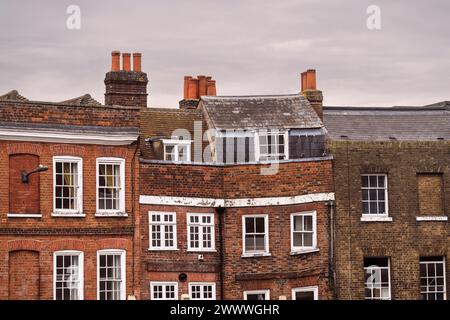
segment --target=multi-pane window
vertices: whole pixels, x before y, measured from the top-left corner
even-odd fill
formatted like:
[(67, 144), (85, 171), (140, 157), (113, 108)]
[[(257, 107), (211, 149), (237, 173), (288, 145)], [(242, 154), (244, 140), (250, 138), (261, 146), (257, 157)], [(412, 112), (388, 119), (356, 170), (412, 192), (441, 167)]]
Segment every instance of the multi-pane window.
[(83, 253), (76, 251), (62, 251), (54, 253), (54, 300), (83, 300)]
[(280, 131), (276, 130), (258, 131), (259, 158), (260, 161), (266, 161), (281, 160), (288, 159), (288, 137), (287, 132)]
[(187, 224), (188, 232), (188, 250), (202, 251), (203, 250), (214, 250), (215, 246), (214, 241), (214, 214), (196, 214), (188, 213), (187, 216), (188, 226)]
[(305, 212), (303, 213), (296, 213), (291, 215), (291, 227), (292, 233), (291, 237), (292, 245), (292, 252), (305, 250), (312, 249), (316, 248), (316, 212)]
[(270, 290), (253, 290), (251, 291), (244, 291), (244, 300), (270, 300)]
[(256, 254), (267, 253), (269, 252), (268, 243), (268, 215), (252, 215), (250, 216), (243, 216), (243, 242), (244, 254)]
[(446, 289), (445, 266), (445, 259), (442, 257), (436, 257), (432, 258), (431, 257), (427, 258), (420, 258), (420, 288), (422, 299), (427, 300), (446, 300)]
[(177, 300), (178, 298), (178, 283), (176, 282), (152, 282), (150, 283), (151, 299), (154, 300)]
[(388, 214), (387, 195), (387, 174), (365, 174), (361, 176), (362, 190), (362, 214), (369, 214), (386, 215)]
[(149, 250), (172, 250), (177, 248), (176, 223), (176, 213), (172, 212), (149, 212), (149, 222), (150, 228), (149, 232), (150, 236), (149, 243)]
[(171, 161), (190, 161), (191, 157), (191, 140), (175, 140), (163, 140), (164, 150), (164, 160)]
[(295, 300), (318, 300), (318, 289), (317, 285), (312, 287), (304, 287), (296, 288), (292, 289), (292, 299)]
[(102, 250), (98, 252), (98, 300), (121, 300), (125, 299), (125, 251), (121, 250)]
[(215, 300), (216, 296), (215, 289), (215, 283), (190, 283), (189, 286), (189, 295), (191, 300)]
[(125, 210), (124, 200), (125, 178), (124, 160), (115, 158), (97, 158), (97, 208), (98, 212), (106, 212), (113, 213), (124, 212)]
[(365, 299), (374, 300), (388, 300), (391, 298), (390, 287), (391, 289), (390, 278), (390, 265), (389, 258), (365, 258), (364, 261), (365, 283)]
[(70, 213), (74, 214), (81, 213), (82, 209), (82, 159), (74, 157), (54, 157), (53, 161), (54, 169), (54, 213)]

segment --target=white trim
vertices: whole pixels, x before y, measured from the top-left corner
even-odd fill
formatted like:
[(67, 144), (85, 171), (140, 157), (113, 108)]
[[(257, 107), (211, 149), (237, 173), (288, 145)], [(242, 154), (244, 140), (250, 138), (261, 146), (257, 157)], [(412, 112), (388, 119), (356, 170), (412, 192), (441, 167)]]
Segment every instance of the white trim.
[[(432, 263), (437, 264), (442, 264), (443, 270), (443, 286), (444, 291), (442, 292), (443, 294), (443, 300), (447, 300), (447, 294), (446, 265), (446, 260), (445, 256), (440, 257), (443, 259), (439, 260), (432, 260), (420, 261), (422, 258), (426, 258), (424, 257), (420, 257), (419, 261), (419, 266), (422, 264), (428, 264)], [(420, 288), (421, 294), (428, 294), (432, 292), (422, 292), (422, 287)], [(419, 274), (419, 278), (420, 280), (423, 278), (421, 274)], [(436, 275), (435, 273), (435, 277), (436, 279)]]
[[(268, 214), (252, 214), (248, 215), (243, 215), (242, 218), (242, 257), (251, 257), (266, 256), (270, 255), (269, 244), (269, 218)], [(245, 228), (245, 219), (248, 218), (264, 218), (264, 251), (246, 251), (245, 246), (245, 237), (246, 233)]]
[[(148, 250), (151, 251), (177, 250), (177, 219), (176, 212), (152, 211), (148, 211), (149, 231), (149, 246)], [(167, 225), (173, 226), (173, 241), (174, 245), (170, 247), (166, 247), (164, 244), (165, 240), (165, 231), (161, 227), (161, 236), (160, 240), (161, 242), (161, 246), (155, 247), (152, 246), (152, 231), (151, 229), (153, 225), (158, 225), (163, 227)], [(173, 218), (173, 222), (165, 222), (162, 218), (160, 222), (153, 222), (150, 217), (155, 214), (164, 216), (165, 215), (171, 215)]]
[[(299, 212), (293, 213), (290, 216), (290, 224), (291, 246), (291, 255), (297, 253), (303, 253), (310, 252), (318, 250), (317, 245), (317, 216), (316, 211), (307, 211), (303, 212)], [(312, 246), (294, 246), (294, 218), (297, 216), (312, 216), (312, 231), (313, 235), (312, 242)]]
[[(121, 158), (111, 157), (100, 157), (96, 159), (96, 212), (95, 217), (113, 217), (117, 216), (126, 217), (127, 215), (125, 211), (125, 177), (125, 159)], [(115, 164), (120, 166), (120, 180), (119, 203), (119, 210), (99, 209), (98, 205), (99, 193), (99, 164)]]
[(120, 255), (121, 257), (121, 278), (122, 282), (120, 296), (120, 300), (125, 300), (126, 298), (126, 251), (121, 249), (104, 249), (102, 250), (98, 250), (97, 253), (97, 300), (100, 300), (100, 256), (104, 254), (109, 254)]
[[(289, 130), (287, 129), (267, 129), (265, 130), (259, 130), (255, 131), (254, 141), (255, 155), (255, 161), (260, 162), (276, 162), (282, 160), (288, 160), (289, 158)], [(259, 139), (261, 135), (283, 135), (284, 137), (284, 159), (270, 160), (261, 160), (260, 147)], [(277, 150), (279, 145), (278, 143), (274, 146), (276, 146)]]
[(84, 252), (75, 250), (65, 250), (61, 251), (55, 251), (53, 254), (53, 299), (56, 300), (56, 259), (57, 256), (72, 255), (77, 255), (78, 257), (78, 262), (79, 284), (79, 289), (78, 287), (79, 295), (79, 299), (77, 300), (83, 300), (84, 298)]
[(299, 292), (313, 292), (314, 300), (318, 300), (318, 286), (306, 286), (308, 287), (303, 287), (293, 288), (291, 292), (292, 296), (292, 300), (296, 300), (296, 293)]
[[(189, 282), (188, 287), (189, 299), (192, 300), (216, 300), (216, 283), (214, 282)], [(200, 295), (201, 293), (202, 298), (198, 299), (193, 299), (192, 296), (192, 286), (193, 286), (196, 285), (201, 286)], [(210, 299), (204, 298), (204, 286), (212, 286), (212, 298)]]
[[(389, 215), (389, 211), (388, 190), (388, 174), (386, 173), (363, 173), (362, 172), (361, 177), (366, 176), (371, 177), (369, 176), (376, 176), (377, 178), (377, 186), (378, 184), (378, 177), (383, 176), (384, 178), (384, 190), (385, 200), (384, 198), (385, 206), (385, 213), (379, 214), (373, 214), (369, 213), (369, 214), (362, 213), (363, 216), (368, 215), (387, 216)], [(361, 183), (361, 192), (364, 190), (370, 190), (372, 189), (379, 190), (382, 188), (363, 187)], [(361, 204), (363, 205), (364, 201), (361, 196)], [(370, 204), (369, 206), (369, 212), (370, 210)], [(370, 182), (370, 178), (369, 179), (369, 184)], [(377, 198), (378, 200), (378, 196), (377, 194)]]
[[(164, 154), (163, 158), (165, 161), (182, 162), (190, 162), (191, 160), (191, 146), (192, 140), (186, 140), (166, 139), (162, 139), (163, 145), (163, 150)], [(173, 146), (174, 148), (174, 155), (175, 159), (173, 160), (167, 160), (166, 157), (166, 146)], [(179, 149), (180, 145), (182, 146), (186, 146), (186, 160), (180, 160), (179, 157)]]
[(446, 216), (416, 216), (416, 221), (448, 221), (448, 217)]
[(83, 218), (87, 215), (83, 213), (56, 213), (52, 212), (51, 216), (54, 217), (58, 217), (75, 218)]
[(8, 213), (7, 216), (9, 218), (42, 218), (42, 214), (24, 214)]
[[(216, 251), (215, 246), (215, 228), (214, 213), (187, 213), (186, 217), (187, 231), (187, 251), (192, 252), (208, 252), (208, 251), (212, 252)], [(199, 226), (199, 248), (192, 248), (190, 243), (191, 238), (190, 227), (193, 226)], [(203, 232), (202, 227), (211, 227), (211, 248), (203, 248)], [(209, 216), (211, 219), (211, 223), (207, 224), (202, 223), (201, 220), (202, 216)], [(193, 216), (199, 216), (199, 223), (191, 223), (189, 219)]]
[(247, 300), (247, 296), (250, 294), (264, 294), (265, 296), (265, 300), (270, 300), (270, 289), (263, 289), (261, 290), (248, 290), (243, 292), (244, 298), (244, 300)]
[(79, 133), (72, 133), (57, 131), (51, 131), (27, 129), (22, 130), (14, 129), (0, 129), (0, 140), (28, 141), (41, 142), (66, 143), (73, 144), (90, 144), (113, 145), (128, 145), (138, 140), (138, 135), (134, 134), (125, 134), (119, 133), (111, 134), (89, 133), (91, 134)]
[[(376, 266), (376, 268), (372, 268), (372, 266), (364, 267), (364, 272), (366, 275), (367, 271), (367, 270), (376, 269), (387, 269), (388, 271), (388, 291), (389, 295), (388, 297), (383, 299), (382, 297), (366, 297), (365, 295), (365, 300), (391, 300), (392, 298), (391, 285), (392, 287), (391, 278), (391, 273), (390, 268), (391, 266), (390, 261), (390, 257), (381, 257), (379, 258), (386, 259), (387, 259), (387, 267), (381, 266)], [(364, 284), (364, 289), (368, 288), (367, 287), (367, 281), (365, 281)]]
[(392, 222), (393, 220), (392, 218), (385, 214), (363, 214), (360, 219), (360, 221), (365, 222)]
[(265, 206), (288, 205), (318, 202), (323, 202), (335, 199), (335, 193), (312, 193), (314, 194), (301, 195), (286, 197), (272, 197), (250, 198), (233, 199), (213, 198), (184, 197), (140, 195), (139, 204), (157, 205), (191, 206), (198, 207), (219, 207), (217, 206), (226, 207), (252, 207)]
[[(54, 156), (53, 159), (53, 211), (52, 216), (62, 217), (65, 216), (69, 217), (84, 216), (83, 213), (83, 159), (79, 157), (69, 156)], [(77, 163), (77, 174), (78, 178), (77, 193), (77, 209), (56, 209), (56, 162), (60, 162)]]
[[(150, 300), (177, 300), (179, 299), (178, 294), (178, 282), (169, 282), (155, 281), (151, 281), (149, 285), (150, 287)], [(161, 285), (164, 286), (163, 289), (163, 296), (165, 296), (166, 292), (166, 290), (165, 286), (172, 285), (174, 285), (174, 292), (175, 298), (173, 299), (168, 299), (165, 297), (161, 298), (161, 299), (158, 298), (156, 299), (153, 297), (154, 291), (153, 287), (157, 285)]]

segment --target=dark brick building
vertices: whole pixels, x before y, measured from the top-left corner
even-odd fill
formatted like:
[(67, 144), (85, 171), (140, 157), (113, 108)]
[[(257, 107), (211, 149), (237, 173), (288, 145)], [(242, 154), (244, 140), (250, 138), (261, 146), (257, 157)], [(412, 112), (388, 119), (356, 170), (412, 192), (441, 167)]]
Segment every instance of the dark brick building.
[(335, 253), (337, 288), (337, 299), (446, 299), (449, 275), (449, 231), (448, 218), (450, 206), (450, 121), (450, 103), (443, 103), (421, 107), (359, 108), (325, 107), (324, 112), (325, 124), (329, 132), (328, 148), (334, 157), (334, 170), (336, 197)]

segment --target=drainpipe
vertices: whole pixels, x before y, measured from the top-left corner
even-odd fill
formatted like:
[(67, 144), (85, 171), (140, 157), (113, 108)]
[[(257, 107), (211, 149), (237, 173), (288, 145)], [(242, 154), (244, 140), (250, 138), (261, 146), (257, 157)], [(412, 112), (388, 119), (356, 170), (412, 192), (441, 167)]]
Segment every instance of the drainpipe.
[(331, 282), (333, 288), (332, 289), (333, 299), (336, 299), (336, 285), (335, 262), (334, 245), (335, 241), (335, 221), (334, 214), (335, 202), (332, 200), (326, 202), (326, 204), (328, 208), (329, 216), (330, 233), (329, 234), (329, 272), (330, 284)]
[(218, 213), (219, 217), (218, 221), (219, 235), (220, 235), (219, 240), (220, 262), (220, 299), (224, 301), (224, 229), (225, 209), (224, 207), (218, 206), (220, 207), (216, 207), (216, 212)]

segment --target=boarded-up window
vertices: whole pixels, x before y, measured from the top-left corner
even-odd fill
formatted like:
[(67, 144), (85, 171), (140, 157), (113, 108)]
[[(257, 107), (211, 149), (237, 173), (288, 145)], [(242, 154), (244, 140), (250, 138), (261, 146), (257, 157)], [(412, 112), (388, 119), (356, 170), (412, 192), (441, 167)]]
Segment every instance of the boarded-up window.
[(28, 154), (15, 154), (10, 156), (9, 163), (9, 213), (20, 214), (36, 214), (40, 213), (40, 200), (39, 196), (40, 174), (38, 173), (30, 175), (28, 183), (23, 183), (21, 179), (21, 172), (29, 172), (36, 169), (39, 165), (39, 156)]
[(289, 154), (291, 159), (307, 158), (316, 157), (322, 157), (325, 151), (325, 137), (322, 130), (318, 129), (314, 130), (312, 129), (310, 130), (291, 130), (289, 137)]
[(419, 210), (420, 215), (443, 215), (443, 189), (442, 174), (417, 174), (418, 188)]

